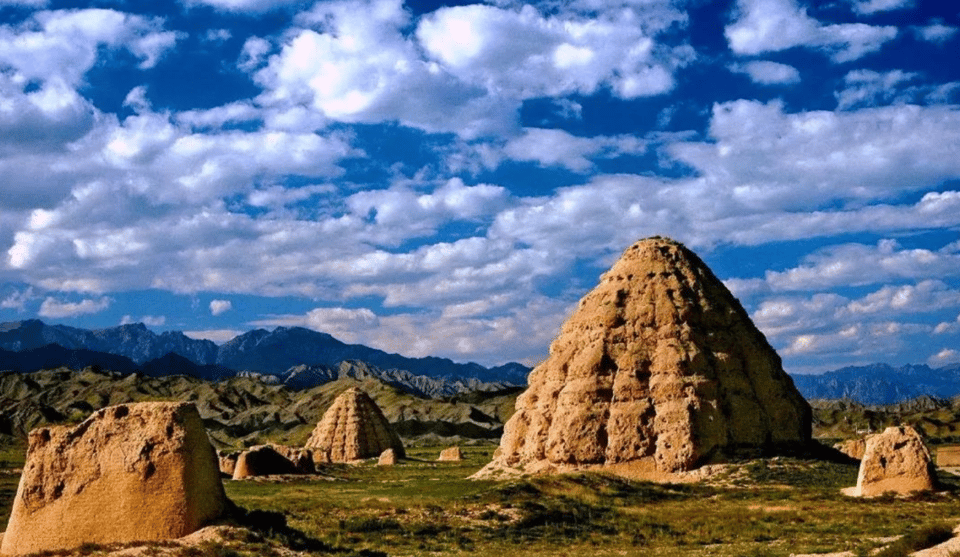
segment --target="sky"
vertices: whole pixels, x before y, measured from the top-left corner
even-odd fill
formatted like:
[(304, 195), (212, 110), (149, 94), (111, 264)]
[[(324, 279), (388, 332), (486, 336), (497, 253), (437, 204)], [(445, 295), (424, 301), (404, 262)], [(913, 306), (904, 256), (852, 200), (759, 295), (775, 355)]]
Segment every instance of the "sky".
[(793, 374), (878, 362), (940, 366), (960, 361), (960, 5), (951, 0), (733, 0), (566, 0), (520, 1), (361, 0), (308, 2), (291, 0), (0, 0), (0, 322), (33, 319), (91, 329), (141, 321), (155, 331), (178, 330), (220, 343), (255, 327), (302, 326), (406, 356), (438, 356), (490, 365), (539, 362), (576, 303), (630, 244), (652, 234), (673, 237), (695, 251), (737, 296)]

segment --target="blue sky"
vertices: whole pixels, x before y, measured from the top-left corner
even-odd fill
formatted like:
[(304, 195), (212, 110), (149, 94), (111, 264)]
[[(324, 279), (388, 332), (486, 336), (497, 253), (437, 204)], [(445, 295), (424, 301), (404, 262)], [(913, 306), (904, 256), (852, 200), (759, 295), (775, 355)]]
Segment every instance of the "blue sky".
[(566, 315), (628, 245), (649, 235), (669, 235), (694, 249), (737, 295), (794, 374), (874, 362), (946, 364), (960, 361), (960, 11), (955, 2), (922, 0), (840, 0), (811, 3), (794, 0), (574, 0), (459, 2), (238, 0), (124, 1), (0, 0), (0, 321), (31, 319), (94, 328), (133, 322), (221, 341), (255, 327), (303, 326), (408, 356), (435, 355), (490, 365), (516, 360), (532, 364), (543, 358)]

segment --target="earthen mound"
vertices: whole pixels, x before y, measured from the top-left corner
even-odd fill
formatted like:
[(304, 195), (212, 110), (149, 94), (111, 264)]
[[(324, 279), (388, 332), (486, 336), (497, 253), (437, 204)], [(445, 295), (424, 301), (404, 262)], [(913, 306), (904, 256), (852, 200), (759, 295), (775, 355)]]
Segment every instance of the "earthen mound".
[(859, 460), (863, 460), (866, 444), (865, 439), (850, 439), (835, 444), (833, 447), (842, 453), (854, 459)]
[(332, 462), (347, 462), (379, 456), (386, 449), (393, 448), (399, 458), (405, 458), (405, 451), (399, 437), (394, 431), (378, 406), (366, 393), (354, 386), (340, 394), (323, 416), (313, 432), (305, 447), (314, 451), (316, 459)]
[(529, 388), (517, 399), (516, 412), (508, 422), (493, 461), (478, 477), (500, 472), (544, 472), (601, 467), (626, 474), (630, 466), (663, 474), (688, 470), (727, 454), (807, 445), (811, 436), (811, 409), (782, 368), (781, 360), (737, 300), (696, 255), (673, 240), (657, 237), (636, 242), (601, 278), (599, 285), (584, 297), (551, 346), (549, 357), (529, 374)]
[(461, 449), (457, 446), (455, 446), (442, 450), (438, 458), (438, 461), (463, 461), (463, 455)]
[(196, 407), (191, 403), (150, 402), (109, 407), (95, 413), (79, 425), (42, 428), (30, 432), (26, 462), (0, 553), (10, 555), (71, 548), (86, 543), (105, 543), (179, 538), (192, 532), (225, 514), (228, 504), (220, 478), (216, 453), (210, 443)]
[(237, 459), (232, 478), (237, 480), (249, 477), (288, 474), (307, 474), (315, 472), (311, 451), (304, 449), (294, 448), (275, 445), (259, 445), (242, 452)]
[(396, 465), (398, 461), (397, 453), (394, 449), (390, 448), (384, 450), (379, 457), (378, 462), (378, 466), (389, 466)]
[(936, 476), (930, 453), (916, 430), (909, 426), (888, 427), (883, 433), (867, 437), (865, 451), (861, 464), (856, 488), (846, 491), (849, 495), (870, 497), (889, 492), (907, 494), (912, 492), (933, 490), (936, 485)]

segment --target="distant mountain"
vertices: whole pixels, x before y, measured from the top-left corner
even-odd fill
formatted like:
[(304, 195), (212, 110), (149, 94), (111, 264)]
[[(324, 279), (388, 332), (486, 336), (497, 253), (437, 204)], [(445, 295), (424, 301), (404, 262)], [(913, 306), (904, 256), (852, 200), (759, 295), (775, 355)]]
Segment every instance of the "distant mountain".
[[(438, 357), (410, 358), (361, 345), (346, 344), (328, 334), (297, 327), (279, 327), (272, 331), (257, 329), (238, 336), (219, 347), (211, 341), (192, 339), (177, 331), (156, 334), (140, 323), (96, 330), (89, 330), (60, 325), (48, 325), (37, 319), (0, 324), (0, 349), (15, 351), (30, 350), (54, 343), (69, 349), (82, 349), (124, 356), (139, 365), (165, 357), (172, 352), (199, 366), (216, 366), (233, 370), (280, 376), (298, 365), (336, 367), (345, 360), (366, 362), (382, 369), (404, 370), (414, 375), (457, 381), (476, 380), (487, 383), (525, 384), (530, 369), (516, 362), (490, 369), (475, 363), (462, 364)], [(201, 370), (193, 370), (189, 375), (214, 378), (219, 373), (214, 367)], [(180, 366), (184, 362), (169, 362)]]
[(506, 382), (483, 382), (477, 379), (455, 380), (433, 378), (423, 375), (415, 375), (409, 371), (394, 369), (384, 370), (360, 361), (345, 360), (336, 367), (317, 365), (301, 365), (290, 368), (279, 379), (284, 386), (295, 391), (308, 389), (341, 379), (348, 378), (360, 381), (370, 379), (379, 381), (413, 395), (425, 398), (443, 398), (474, 391), (493, 392), (503, 391), (516, 385)]
[(162, 357), (171, 352), (178, 354), (200, 365), (217, 364), (218, 347), (213, 341), (192, 339), (177, 331), (156, 334), (140, 323), (95, 330), (80, 329), (63, 325), (48, 325), (37, 319), (0, 324), (0, 349), (15, 351), (30, 350), (54, 343), (66, 348), (90, 350), (124, 356), (139, 364)]
[(881, 363), (865, 366), (852, 366), (818, 375), (793, 375), (793, 381), (803, 396), (809, 400), (818, 399), (847, 399), (869, 405), (884, 405), (893, 404), (920, 397), (950, 398), (960, 394), (960, 363), (934, 369), (926, 365), (908, 365), (896, 367)]
[(0, 370), (8, 370), (24, 373), (61, 368), (78, 369), (93, 367), (125, 373), (134, 373), (139, 367), (127, 357), (82, 349), (76, 349), (66, 348), (56, 344), (49, 344), (44, 346), (21, 351), (0, 350)]

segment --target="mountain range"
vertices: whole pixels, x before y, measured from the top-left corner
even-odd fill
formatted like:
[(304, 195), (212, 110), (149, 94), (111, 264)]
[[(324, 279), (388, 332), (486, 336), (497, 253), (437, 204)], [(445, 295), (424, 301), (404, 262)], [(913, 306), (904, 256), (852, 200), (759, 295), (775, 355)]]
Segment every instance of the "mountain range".
[[(193, 339), (178, 331), (155, 333), (141, 323), (91, 330), (59, 325), (49, 325), (37, 320), (0, 323), (0, 349), (15, 352), (33, 351), (52, 344), (68, 349), (93, 351), (127, 357), (138, 366), (175, 354), (199, 366), (210, 366), (199, 377), (214, 378), (232, 375), (229, 370), (253, 372), (266, 375), (282, 376), (291, 368), (299, 365), (337, 367), (342, 361), (361, 361), (385, 370), (402, 370), (414, 375), (454, 381), (470, 381), (525, 384), (530, 368), (518, 363), (510, 363), (490, 369), (475, 363), (457, 363), (445, 358), (430, 357), (410, 358), (361, 345), (345, 343), (328, 334), (297, 327), (279, 327), (271, 331), (256, 329), (242, 334), (219, 346), (208, 340)], [(184, 364), (180, 360), (168, 363)]]
[(869, 405), (883, 405), (894, 404), (924, 396), (947, 399), (957, 396), (960, 392), (960, 364), (953, 364), (938, 368), (931, 368), (926, 365), (907, 365), (896, 367), (883, 363), (864, 366), (851, 366), (817, 375), (794, 375), (793, 380), (801, 394), (809, 400), (822, 399), (846, 399)]

